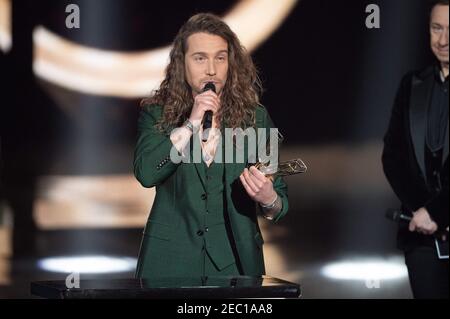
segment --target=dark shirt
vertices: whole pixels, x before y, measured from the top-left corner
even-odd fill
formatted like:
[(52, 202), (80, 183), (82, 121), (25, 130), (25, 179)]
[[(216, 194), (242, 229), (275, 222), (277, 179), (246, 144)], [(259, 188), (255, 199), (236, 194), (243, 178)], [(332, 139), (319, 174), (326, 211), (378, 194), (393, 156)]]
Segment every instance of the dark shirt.
[(449, 86), (448, 75), (444, 82), (442, 80), (439, 67), (435, 67), (435, 79), (431, 96), (431, 100), (428, 108), (428, 112), (427, 116), (428, 120), (426, 142), (427, 146), (431, 152), (435, 152), (443, 148), (445, 141), (447, 127), (448, 123), (449, 109), (448, 90)]
[(440, 174), (442, 163), (443, 150), (445, 141), (449, 115), (448, 84), (448, 76), (443, 82), (441, 75), (440, 68), (436, 65), (435, 70), (434, 83), (427, 115), (428, 120), (427, 127), (426, 144), (425, 157), (427, 170), (426, 174), (427, 178), (427, 184), (431, 193), (437, 194), (441, 191)]

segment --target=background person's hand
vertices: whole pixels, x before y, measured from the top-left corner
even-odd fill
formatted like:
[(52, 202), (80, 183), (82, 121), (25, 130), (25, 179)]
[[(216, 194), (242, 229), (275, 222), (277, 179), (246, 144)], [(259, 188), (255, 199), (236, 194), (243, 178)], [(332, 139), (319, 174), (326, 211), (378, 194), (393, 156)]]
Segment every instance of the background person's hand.
[(431, 235), (435, 232), (437, 231), (438, 227), (436, 223), (432, 220), (426, 208), (422, 207), (415, 212), (413, 212), (413, 217), (409, 224), (409, 230), (412, 232), (416, 231), (416, 232), (427, 235)]

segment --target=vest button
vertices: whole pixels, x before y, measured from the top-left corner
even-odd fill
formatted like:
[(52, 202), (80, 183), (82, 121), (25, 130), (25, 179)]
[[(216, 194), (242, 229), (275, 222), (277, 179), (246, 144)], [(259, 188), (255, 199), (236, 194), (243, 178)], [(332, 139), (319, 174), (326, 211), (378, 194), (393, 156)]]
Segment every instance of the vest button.
[(206, 200), (207, 198), (207, 194), (202, 194), (201, 197), (202, 200)]

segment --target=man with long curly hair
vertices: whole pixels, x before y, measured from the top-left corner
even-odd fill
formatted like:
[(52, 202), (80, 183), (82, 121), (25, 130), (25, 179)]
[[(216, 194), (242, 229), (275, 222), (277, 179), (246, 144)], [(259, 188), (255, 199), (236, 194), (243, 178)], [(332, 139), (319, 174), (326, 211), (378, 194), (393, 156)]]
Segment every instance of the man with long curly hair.
[[(165, 77), (158, 90), (142, 102), (142, 110), (138, 124), (139, 135), (135, 152), (134, 167), (135, 176), (144, 187), (156, 187), (156, 197), (143, 235), (136, 274), (138, 278), (165, 276), (178, 277), (224, 275), (264, 275), (265, 271), (262, 245), (263, 240), (257, 219), (258, 213), (275, 222), (281, 219), (288, 211), (287, 187), (281, 177), (270, 178), (257, 169), (248, 158), (244, 162), (216, 160), (219, 149), (224, 145), (219, 142), (224, 129), (271, 129), (273, 124), (266, 110), (259, 102), (261, 87), (257, 72), (252, 60), (228, 25), (212, 14), (197, 14), (189, 19), (181, 28), (174, 41)], [(191, 162), (177, 162), (172, 160), (171, 152), (184, 154), (194, 140), (201, 144), (202, 160)], [(206, 111), (212, 111), (212, 126), (207, 141), (201, 141), (198, 137), (203, 135), (202, 122)], [(234, 151), (249, 154), (247, 142), (245, 149), (233, 146)], [(205, 90), (206, 83), (212, 83), (215, 90)]]

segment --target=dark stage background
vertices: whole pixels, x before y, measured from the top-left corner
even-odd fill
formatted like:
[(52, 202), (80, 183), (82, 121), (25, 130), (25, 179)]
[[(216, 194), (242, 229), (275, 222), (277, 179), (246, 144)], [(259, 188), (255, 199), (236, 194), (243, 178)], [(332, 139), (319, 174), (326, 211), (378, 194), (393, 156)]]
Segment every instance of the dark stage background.
[[(281, 152), (283, 158), (301, 157), (309, 167), (307, 174), (287, 177), (292, 211), (275, 227), (262, 221), (266, 244), (266, 262), (268, 274), (303, 284), (304, 298), (410, 298), (410, 293), (401, 256), (395, 247), (395, 226), (384, 218), (385, 209), (399, 206), (385, 179), (381, 167), (382, 138), (387, 126), (396, 89), (403, 74), (410, 70), (424, 67), (432, 61), (429, 50), (427, 0), (346, 1), (305, 0), (297, 2), (280, 26), (251, 53), (259, 69), (265, 90), (262, 101), (285, 138)], [(33, 32), (38, 25), (77, 44), (96, 49), (126, 53), (139, 52), (169, 45), (181, 25), (194, 13), (208, 11), (224, 17), (239, 1), (176, 1), (102, 0), (88, 1), (14, 0), (12, 4), (12, 48), (6, 52), (0, 50), (1, 106), (1, 163), (2, 167), (0, 225), (3, 264), (0, 268), (0, 298), (29, 297), (28, 281), (39, 279), (65, 278), (66, 273), (45, 271), (36, 265), (40, 258), (56, 256), (109, 255), (136, 258), (142, 229), (153, 194), (142, 191), (132, 178), (132, 162), (140, 97), (125, 97), (83, 93), (43, 78), (33, 72)], [(79, 4), (81, 12), (81, 29), (66, 29), (66, 6), (71, 3)], [(378, 4), (381, 11), (381, 29), (367, 29), (365, 7), (372, 3)], [(89, 276), (131, 277), (133, 268), (121, 273), (85, 274)], [(364, 280), (377, 278), (381, 280), (378, 289), (367, 288)], [(351, 273), (368, 266), (369, 273), (353, 279)], [(323, 268), (337, 262), (346, 262), (330, 272)], [(126, 88), (128, 84), (118, 76), (116, 80)], [(12, 259), (13, 249), (16, 253), (24, 258)], [(264, 24), (263, 20), (253, 26), (256, 30)], [(16, 224), (16, 230), (12, 236), (12, 224)], [(33, 254), (27, 254), (34, 244)]]

